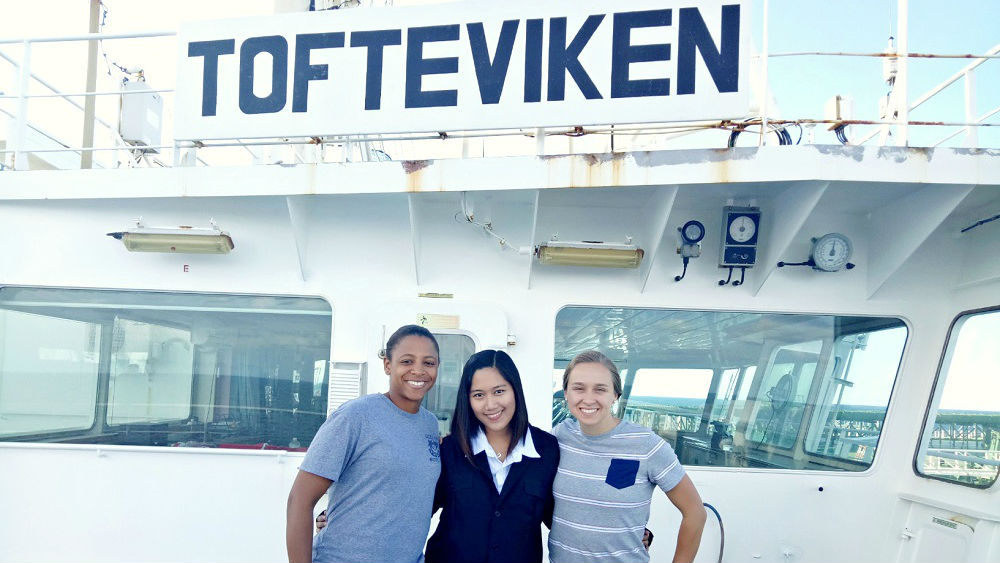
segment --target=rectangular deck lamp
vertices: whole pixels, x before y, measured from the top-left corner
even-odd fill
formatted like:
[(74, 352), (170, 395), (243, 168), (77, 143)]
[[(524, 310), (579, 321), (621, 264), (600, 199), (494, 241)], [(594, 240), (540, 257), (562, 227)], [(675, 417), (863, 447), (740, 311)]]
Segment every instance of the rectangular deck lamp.
[(228, 232), (222, 231), (213, 223), (213, 228), (197, 228), (186, 226), (174, 228), (157, 228), (145, 227), (140, 224), (135, 228), (127, 231), (107, 233), (111, 237), (122, 241), (126, 249), (131, 252), (191, 253), (202, 254), (227, 254), (235, 247), (233, 241)]
[(634, 269), (639, 266), (644, 255), (644, 251), (632, 244), (618, 244), (593, 241), (567, 242), (559, 241), (550, 241), (535, 248), (535, 254), (540, 264), (547, 265), (577, 266)]

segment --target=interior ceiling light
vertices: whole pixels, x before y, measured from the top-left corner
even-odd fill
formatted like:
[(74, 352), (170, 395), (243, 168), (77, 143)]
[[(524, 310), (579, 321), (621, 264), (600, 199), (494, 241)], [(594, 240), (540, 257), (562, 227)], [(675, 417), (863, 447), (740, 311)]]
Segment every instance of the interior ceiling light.
[(553, 240), (535, 247), (535, 254), (540, 264), (549, 265), (580, 266), (616, 268), (637, 268), (640, 264), (645, 252), (631, 243), (631, 237), (624, 244), (608, 243), (597, 241), (578, 241), (574, 242)]
[(234, 249), (234, 243), (229, 233), (221, 230), (212, 219), (210, 228), (198, 228), (187, 226), (181, 226), (173, 228), (147, 227), (142, 224), (140, 219), (135, 228), (125, 231), (108, 233), (108, 236), (122, 241), (126, 249), (131, 252), (193, 253), (202, 254), (225, 254)]

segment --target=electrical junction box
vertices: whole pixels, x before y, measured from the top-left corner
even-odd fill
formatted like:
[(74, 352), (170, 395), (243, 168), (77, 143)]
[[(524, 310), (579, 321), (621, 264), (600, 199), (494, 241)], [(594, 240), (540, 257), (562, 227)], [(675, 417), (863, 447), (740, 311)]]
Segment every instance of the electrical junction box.
[[(163, 103), (162, 97), (157, 93), (153, 93), (145, 81), (129, 81), (122, 84), (121, 107), (119, 126), (119, 133), (125, 142), (136, 147), (152, 147), (159, 146), (161, 142)], [(149, 152), (158, 153), (160, 149), (145, 149)]]

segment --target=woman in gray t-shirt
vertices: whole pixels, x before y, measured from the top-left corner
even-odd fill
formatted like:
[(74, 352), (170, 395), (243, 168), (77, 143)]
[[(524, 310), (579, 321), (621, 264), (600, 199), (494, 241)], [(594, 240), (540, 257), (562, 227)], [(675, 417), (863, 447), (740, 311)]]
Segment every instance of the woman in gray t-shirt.
[[(438, 344), (432, 334), (423, 327), (408, 325), (397, 330), (388, 341), (384, 355), (384, 369), (390, 380), (388, 393), (370, 395), (347, 402), (331, 414), (312, 442), (289, 494), (287, 511), (286, 544), (290, 562), (330, 561), (345, 562), (389, 561), (419, 563), (430, 524), (435, 484), (440, 473), (440, 453), (436, 417), (419, 405), (436, 380), (439, 358)], [(314, 540), (311, 532), (314, 505), (329, 490), (328, 525)]]

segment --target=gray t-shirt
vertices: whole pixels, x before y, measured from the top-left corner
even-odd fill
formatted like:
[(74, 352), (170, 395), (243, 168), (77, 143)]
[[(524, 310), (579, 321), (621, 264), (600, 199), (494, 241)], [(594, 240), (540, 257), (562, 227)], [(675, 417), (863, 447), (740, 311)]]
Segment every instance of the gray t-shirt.
[(648, 428), (623, 420), (612, 430), (599, 436), (588, 436), (581, 431), (577, 420), (566, 420), (555, 427), (553, 433), (559, 441), (560, 459), (558, 471), (553, 484), (554, 514), (548, 542), (550, 562), (569, 563), (649, 562), (649, 555), (640, 542), (649, 517), (651, 496), (655, 485), (667, 492), (678, 484), (685, 473), (670, 445)]
[(435, 486), (440, 472), (439, 441), (436, 418), (424, 408), (414, 414), (400, 410), (383, 394), (372, 394), (347, 402), (332, 413), (316, 434), (300, 467), (304, 471), (332, 480), (327, 511), (328, 524), (314, 539), (313, 562), (420, 562), (430, 524)]

